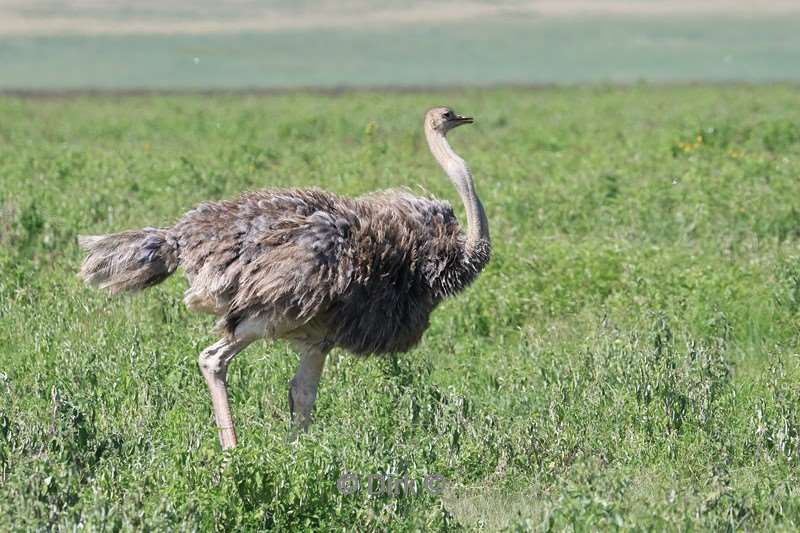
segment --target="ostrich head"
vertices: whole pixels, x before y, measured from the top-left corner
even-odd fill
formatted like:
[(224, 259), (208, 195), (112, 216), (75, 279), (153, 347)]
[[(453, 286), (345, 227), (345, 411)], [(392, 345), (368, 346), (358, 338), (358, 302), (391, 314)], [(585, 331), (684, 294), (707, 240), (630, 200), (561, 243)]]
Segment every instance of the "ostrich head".
[(427, 128), (443, 136), (450, 130), (461, 125), (474, 123), (472, 117), (465, 117), (458, 114), (448, 107), (435, 107), (427, 111), (425, 118), (425, 123)]

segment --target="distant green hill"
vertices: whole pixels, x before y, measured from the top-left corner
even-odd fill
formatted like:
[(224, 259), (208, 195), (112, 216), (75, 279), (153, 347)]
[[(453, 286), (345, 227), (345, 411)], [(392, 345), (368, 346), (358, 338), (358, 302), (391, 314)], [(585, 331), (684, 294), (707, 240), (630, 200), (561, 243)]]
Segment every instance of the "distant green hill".
[(646, 18), (642, 17), (546, 18), (527, 15), (512, 19), (495, 17), (484, 20), (419, 26), (401, 25), (387, 29), (318, 29), (242, 34), (25, 37), (0, 37), (0, 88), (43, 89), (78, 88), (263, 88), (313, 86), (420, 86), (552, 83), (659, 81), (763, 81), (800, 80), (800, 16), (745, 18)]

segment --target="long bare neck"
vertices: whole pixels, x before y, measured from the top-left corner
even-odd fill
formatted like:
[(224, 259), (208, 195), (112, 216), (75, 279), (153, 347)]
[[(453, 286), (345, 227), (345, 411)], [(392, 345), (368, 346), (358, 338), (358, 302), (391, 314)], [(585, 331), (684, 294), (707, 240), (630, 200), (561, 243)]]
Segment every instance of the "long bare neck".
[(425, 126), (425, 134), (431, 152), (455, 186), (462, 201), (465, 209), (467, 220), (467, 232), (466, 251), (470, 253), (480, 249), (488, 248), (490, 241), (488, 222), (484, 209), (476, 192), (473, 178), (466, 162), (454, 152), (444, 135), (430, 127), (426, 121)]

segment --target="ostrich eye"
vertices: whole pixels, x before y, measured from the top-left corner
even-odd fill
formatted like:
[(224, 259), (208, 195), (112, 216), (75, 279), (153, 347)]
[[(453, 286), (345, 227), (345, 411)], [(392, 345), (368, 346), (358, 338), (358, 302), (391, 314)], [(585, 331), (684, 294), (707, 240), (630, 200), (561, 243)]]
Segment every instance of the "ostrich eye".
[(452, 112), (449, 111), (443, 114), (444, 118), (448, 118), (446, 119), (452, 118)]

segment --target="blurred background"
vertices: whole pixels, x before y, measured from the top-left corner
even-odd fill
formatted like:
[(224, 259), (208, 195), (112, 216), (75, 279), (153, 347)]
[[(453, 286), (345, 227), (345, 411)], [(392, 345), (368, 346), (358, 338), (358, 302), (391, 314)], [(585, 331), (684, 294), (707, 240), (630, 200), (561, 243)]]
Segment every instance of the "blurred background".
[(584, 82), (788, 81), (800, 79), (800, 2), (793, 0), (703, 0), (547, 0), (432, 2), (281, 0), (270, 2), (193, 0), (0, 0), (0, 90), (119, 89), (239, 89), (315, 87), (428, 87), (470, 85), (573, 83)]

